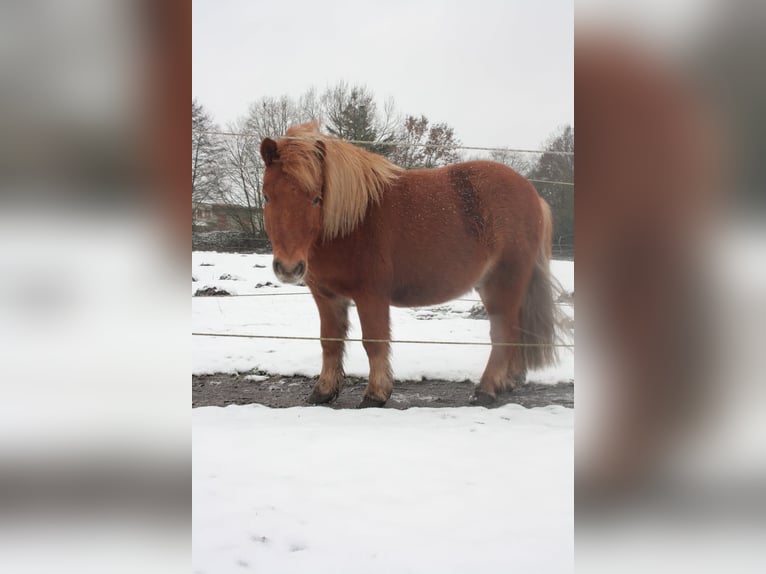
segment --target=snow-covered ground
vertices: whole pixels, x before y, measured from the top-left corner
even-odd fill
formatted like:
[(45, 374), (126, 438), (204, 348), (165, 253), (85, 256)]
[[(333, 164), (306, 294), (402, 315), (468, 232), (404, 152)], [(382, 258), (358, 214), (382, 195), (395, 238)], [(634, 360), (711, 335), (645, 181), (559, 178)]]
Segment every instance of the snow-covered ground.
[(254, 405), (198, 408), (193, 411), (193, 571), (197, 573), (355, 573), (561, 573), (573, 570), (573, 410), (560, 407), (526, 409), (514, 404), (496, 408), (334, 410), (321, 407), (278, 409)]
[[(449, 408), (338, 410), (316, 407), (277, 409), (253, 405), (197, 408), (193, 412), (193, 571), (199, 573), (254, 572), (269, 573), (510, 572), (571, 572), (573, 559), (573, 410), (557, 407), (527, 409), (513, 404), (494, 409), (475, 407)], [(271, 256), (194, 252), (192, 293), (210, 286), (242, 295), (272, 293), (277, 296), (193, 298), (193, 331), (313, 336), (319, 333), (319, 319), (312, 299), (305, 288), (279, 285), (271, 270)], [(271, 373), (317, 375), (322, 364), (319, 342), (193, 337), (193, 373), (267, 371)], [(488, 341), (488, 321), (467, 318), (474, 301), (458, 301), (425, 309), (392, 309), (393, 339)], [(397, 378), (478, 379), (486, 361), (488, 346), (394, 345), (393, 366)], [(565, 349), (559, 366), (529, 375), (531, 380), (550, 382), (573, 379), (573, 354)], [(348, 374), (367, 376), (367, 361), (361, 343), (349, 343), (346, 364)], [(573, 263), (553, 262), (554, 272), (567, 291), (573, 290)], [(361, 336), (355, 312), (349, 337)], [(477, 300), (475, 292), (464, 297)]]
[[(273, 274), (270, 255), (192, 252), (192, 295), (199, 289), (214, 287), (239, 295), (259, 295), (246, 297), (197, 297), (192, 299), (193, 327), (194, 332), (318, 337), (319, 333), (318, 312), (307, 288), (280, 284)], [(321, 347), (317, 341), (193, 337), (193, 374), (260, 370), (282, 374), (318, 375), (321, 367)], [(468, 312), (478, 299), (478, 293), (470, 292), (461, 299), (433, 307), (411, 309), (391, 308), (392, 339), (468, 341), (490, 342), (488, 321), (467, 318)], [(392, 362), (395, 377), (401, 379), (478, 380), (488, 358), (489, 346), (402, 344), (393, 345)], [(529, 374), (528, 380), (551, 383), (574, 380), (574, 357), (571, 349), (561, 348), (559, 365)], [(345, 367), (349, 375), (368, 376), (368, 361), (361, 343), (347, 344)], [(552, 261), (552, 271), (567, 292), (574, 290), (573, 261)], [(356, 312), (352, 308), (350, 338), (361, 338), (361, 330)], [(572, 316), (573, 307), (561, 306), (565, 313)]]

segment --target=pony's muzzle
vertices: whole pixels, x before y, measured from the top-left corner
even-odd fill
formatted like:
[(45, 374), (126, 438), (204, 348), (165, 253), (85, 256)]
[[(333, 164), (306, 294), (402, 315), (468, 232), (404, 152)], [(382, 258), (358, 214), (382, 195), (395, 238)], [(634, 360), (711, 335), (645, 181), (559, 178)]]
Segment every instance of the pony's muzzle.
[(281, 282), (294, 284), (300, 282), (303, 278), (306, 272), (306, 263), (302, 260), (298, 261), (294, 266), (290, 267), (281, 262), (280, 260), (275, 258), (273, 262), (273, 269), (276, 276)]

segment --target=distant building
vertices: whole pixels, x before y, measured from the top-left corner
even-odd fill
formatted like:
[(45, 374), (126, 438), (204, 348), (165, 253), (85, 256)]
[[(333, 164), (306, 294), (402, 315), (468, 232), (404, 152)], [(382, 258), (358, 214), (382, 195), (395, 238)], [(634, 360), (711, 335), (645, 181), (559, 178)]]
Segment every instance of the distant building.
[(240, 231), (251, 232), (254, 224), (256, 233), (260, 233), (259, 218), (256, 208), (251, 208), (226, 204), (201, 202), (192, 206), (192, 229), (199, 231)]

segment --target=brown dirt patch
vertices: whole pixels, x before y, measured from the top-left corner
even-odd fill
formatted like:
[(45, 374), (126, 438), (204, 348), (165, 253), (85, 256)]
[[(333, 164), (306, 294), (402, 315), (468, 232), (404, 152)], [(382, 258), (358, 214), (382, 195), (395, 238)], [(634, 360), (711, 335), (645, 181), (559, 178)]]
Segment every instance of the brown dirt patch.
[[(256, 373), (199, 375), (192, 378), (192, 407), (258, 404), (279, 408), (304, 406), (317, 378), (296, 375), (286, 376), (260, 372)], [(475, 385), (471, 381), (455, 382), (439, 380), (424, 379), (419, 381), (408, 380), (395, 382), (394, 393), (384, 408), (404, 409), (414, 407), (449, 407), (470, 406), (470, 399)], [(551, 405), (557, 405), (572, 408), (574, 404), (574, 383), (564, 382), (553, 385), (530, 382), (509, 393), (501, 394), (493, 406), (515, 403), (529, 408)], [(355, 408), (362, 400), (366, 383), (365, 379), (347, 376), (345, 385), (339, 397), (327, 406), (338, 409)]]

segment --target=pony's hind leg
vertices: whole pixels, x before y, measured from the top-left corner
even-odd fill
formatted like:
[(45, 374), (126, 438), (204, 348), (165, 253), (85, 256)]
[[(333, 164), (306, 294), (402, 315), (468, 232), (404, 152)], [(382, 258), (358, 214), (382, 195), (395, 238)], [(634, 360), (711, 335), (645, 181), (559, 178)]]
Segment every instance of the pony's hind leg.
[(349, 300), (342, 297), (322, 293), (312, 290), (320, 315), (323, 358), (321, 374), (308, 399), (309, 404), (320, 404), (329, 402), (336, 398), (341, 389), (344, 376), (343, 364), (344, 342), (348, 329), (348, 314)]
[(369, 379), (365, 394), (358, 408), (381, 407), (386, 403), (393, 391), (393, 376), (390, 364), (390, 345), (388, 341), (390, 337), (390, 312), (388, 300), (382, 299), (365, 299), (356, 300), (357, 308), (360, 319), (364, 341), (363, 345), (368, 356), (370, 368)]
[(513, 389), (519, 381), (525, 377), (522, 352), (517, 345), (521, 340), (520, 321), (520, 311), (530, 274), (517, 271), (513, 273), (507, 268), (500, 268), (492, 271), (478, 290), (487, 312), (490, 323), (490, 335), (493, 345), (487, 365), (472, 399), (474, 403), (487, 405), (495, 401), (497, 394), (509, 388)]

